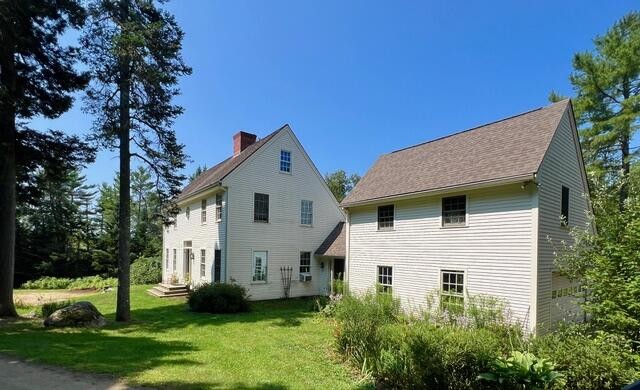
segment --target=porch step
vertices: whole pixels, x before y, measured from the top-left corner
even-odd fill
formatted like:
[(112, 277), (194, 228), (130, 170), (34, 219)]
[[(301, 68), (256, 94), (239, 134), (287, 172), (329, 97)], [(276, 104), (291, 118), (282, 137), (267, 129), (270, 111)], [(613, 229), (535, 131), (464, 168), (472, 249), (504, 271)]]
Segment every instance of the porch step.
[(166, 297), (179, 297), (188, 295), (188, 290), (186, 285), (173, 285), (161, 283), (146, 291), (150, 294), (154, 296), (163, 298)]

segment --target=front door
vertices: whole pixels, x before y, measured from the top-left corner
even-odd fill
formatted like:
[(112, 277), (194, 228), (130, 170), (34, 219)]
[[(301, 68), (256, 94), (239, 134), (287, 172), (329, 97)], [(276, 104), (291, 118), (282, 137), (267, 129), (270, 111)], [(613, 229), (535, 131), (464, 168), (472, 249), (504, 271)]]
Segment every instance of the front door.
[(185, 248), (184, 251), (183, 256), (183, 260), (184, 270), (183, 268), (184, 276), (184, 282), (186, 283), (190, 283), (191, 279), (191, 257), (192, 249), (190, 248)]
[(331, 276), (331, 292), (334, 294), (340, 294), (344, 293), (344, 282), (345, 260), (341, 258), (334, 258), (333, 260)]
[(221, 250), (217, 249), (215, 250), (214, 259), (214, 283), (219, 283), (221, 280)]

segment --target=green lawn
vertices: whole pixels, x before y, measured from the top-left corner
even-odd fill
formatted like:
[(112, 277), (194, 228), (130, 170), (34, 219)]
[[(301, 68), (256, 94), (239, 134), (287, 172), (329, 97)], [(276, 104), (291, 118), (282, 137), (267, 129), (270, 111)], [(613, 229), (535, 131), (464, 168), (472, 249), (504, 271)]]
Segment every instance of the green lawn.
[(183, 299), (161, 299), (146, 295), (146, 286), (133, 286), (132, 291), (132, 323), (123, 325), (113, 322), (115, 307), (115, 293), (111, 292), (79, 298), (92, 301), (111, 322), (103, 329), (81, 329), (45, 330), (39, 321), (22, 321), (0, 327), (0, 352), (83, 371), (111, 374), (125, 379), (127, 383), (140, 386), (179, 388), (230, 388), (261, 389), (314, 388), (353, 388), (366, 386), (351, 375), (346, 367), (330, 358), (332, 329), (328, 321), (311, 313), (309, 300), (274, 301), (254, 303), (251, 313), (231, 315), (214, 315), (188, 312)]

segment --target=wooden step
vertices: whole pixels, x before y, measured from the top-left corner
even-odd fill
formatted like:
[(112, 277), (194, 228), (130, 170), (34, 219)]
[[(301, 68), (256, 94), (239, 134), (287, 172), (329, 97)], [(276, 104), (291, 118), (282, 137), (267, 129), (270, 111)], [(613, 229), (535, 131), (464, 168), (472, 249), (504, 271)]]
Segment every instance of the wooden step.
[(179, 297), (188, 295), (188, 290), (186, 285), (170, 285), (162, 283), (146, 291), (150, 294), (154, 296), (163, 298), (164, 297)]

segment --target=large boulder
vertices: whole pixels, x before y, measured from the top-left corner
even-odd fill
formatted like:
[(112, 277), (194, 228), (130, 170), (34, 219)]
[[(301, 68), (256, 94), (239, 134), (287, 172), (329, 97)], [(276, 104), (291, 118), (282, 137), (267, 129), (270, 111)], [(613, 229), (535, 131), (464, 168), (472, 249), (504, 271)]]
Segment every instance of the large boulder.
[(106, 325), (106, 320), (93, 304), (87, 301), (80, 301), (60, 309), (54, 312), (44, 320), (45, 327), (100, 327)]

